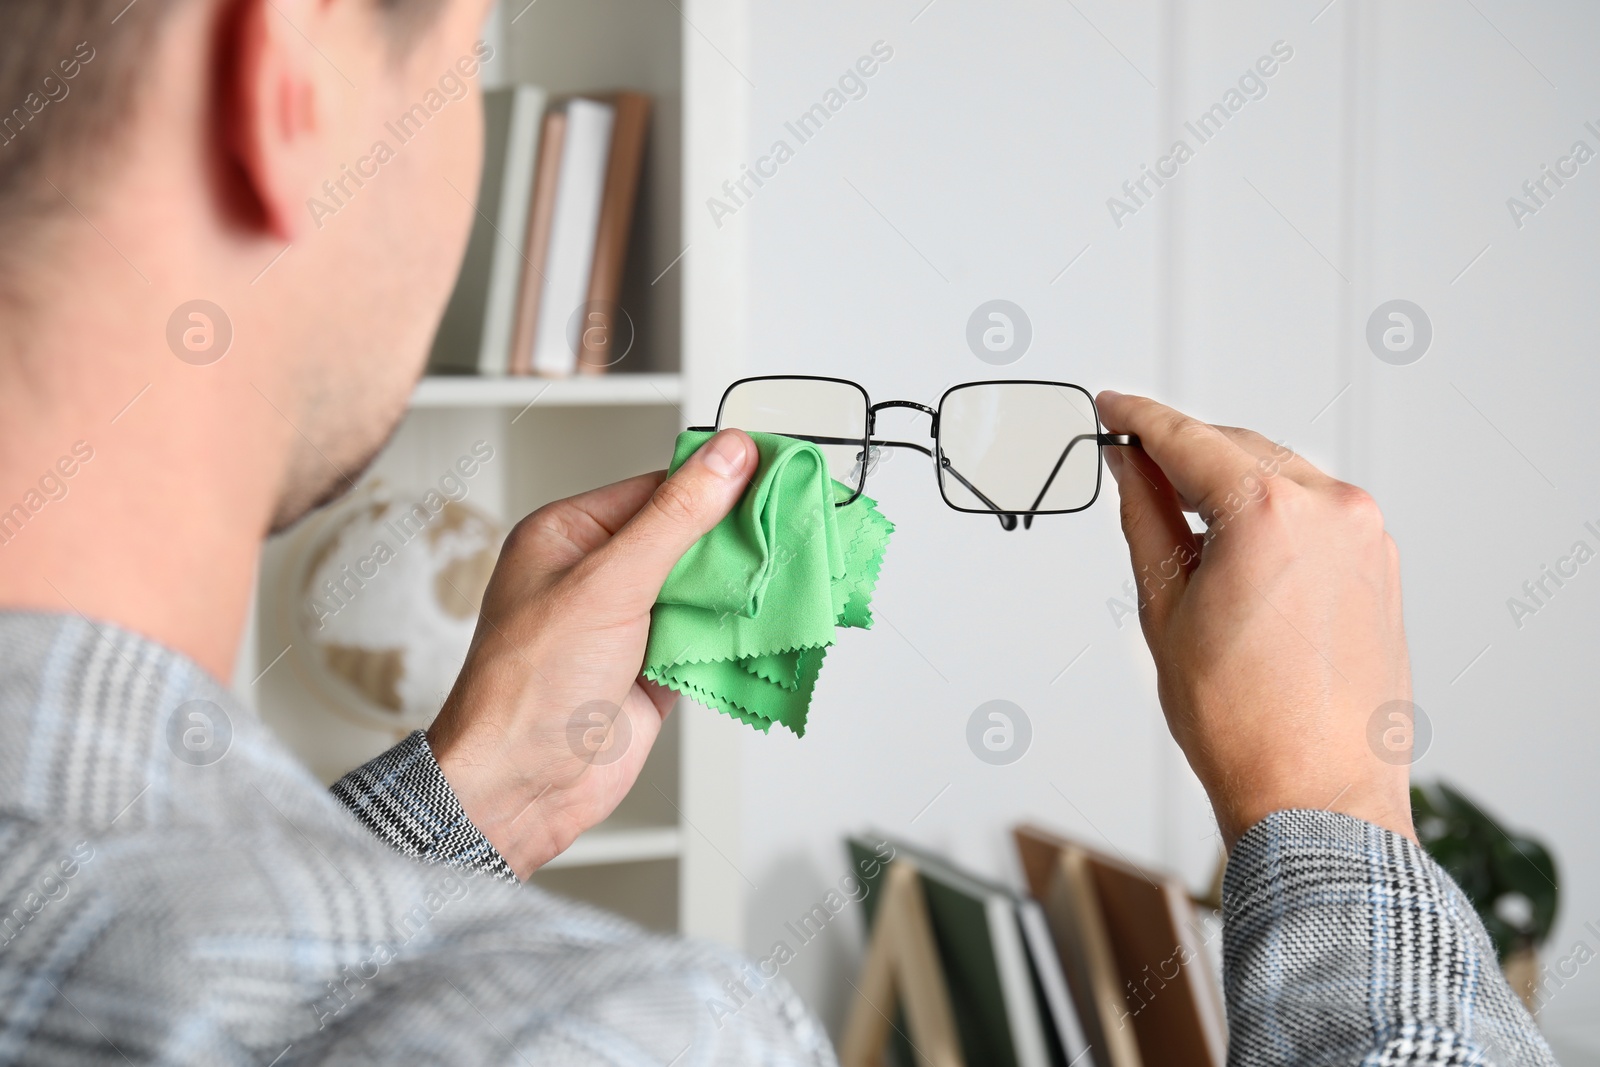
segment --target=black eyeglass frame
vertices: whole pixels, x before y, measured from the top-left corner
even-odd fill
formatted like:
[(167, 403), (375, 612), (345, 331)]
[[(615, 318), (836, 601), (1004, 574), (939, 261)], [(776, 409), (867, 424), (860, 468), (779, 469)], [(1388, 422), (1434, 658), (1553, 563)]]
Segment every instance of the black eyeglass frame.
[[(715, 426), (688, 427), (694, 431), (713, 432), (723, 428), (723, 411), (730, 394), (744, 384), (761, 381), (803, 381), (826, 382), (848, 387), (860, 392), (867, 416), (861, 439), (789, 434), (818, 444), (860, 445), (860, 476), (849, 497), (834, 504), (841, 507), (852, 503), (863, 494), (872, 447), (910, 448), (932, 458), (941, 498), (950, 509), (963, 513), (996, 515), (1005, 530), (1015, 529), (1019, 515), (1024, 528), (1029, 528), (1035, 515), (1070, 514), (1085, 510), (1097, 502), (1103, 479), (1103, 461), (1099, 451), (1105, 447), (1140, 447), (1137, 435), (1103, 433), (1094, 396), (1081, 386), (1059, 381), (1031, 379), (995, 379), (960, 383), (945, 390), (935, 408), (910, 400), (891, 400), (873, 403), (867, 390), (858, 382), (831, 376), (789, 374), (747, 376), (728, 385), (719, 401)], [(957, 471), (943, 452), (939, 431), (944, 405), (951, 395), (965, 389), (992, 385), (1041, 385), (1076, 390), (1087, 399), (1094, 421), (1095, 433), (1077, 435), (1067, 444), (1036, 499), (1034, 509), (1016, 511), (999, 508)], [(1044, 499), (1072, 448), (1086, 439), (1096, 444), (1096, 485), (1090, 500), (1077, 508), (1038, 510), (1036, 505)], [(930, 416), (929, 436), (934, 442), (933, 450), (916, 442), (875, 439), (877, 412), (892, 408), (907, 408)], [(985, 509), (961, 506), (949, 499), (944, 476), (946, 471), (975, 496), (989, 506)]]

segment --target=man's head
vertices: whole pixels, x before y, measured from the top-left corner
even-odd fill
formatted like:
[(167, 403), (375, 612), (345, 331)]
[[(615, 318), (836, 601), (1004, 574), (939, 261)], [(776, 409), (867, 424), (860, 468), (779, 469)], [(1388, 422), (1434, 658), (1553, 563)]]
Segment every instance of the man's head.
[[(0, 56), (0, 389), (27, 394), (41, 416), (68, 409), (79, 422), (100, 422), (145, 383), (152, 402), (123, 416), (123, 426), (145, 416), (234, 454), (240, 478), (256, 480), (260, 526), (281, 527), (349, 485), (390, 433), (419, 371), (466, 242), (481, 153), (479, 90), (491, 52), (476, 41), (488, 0), (19, 0), (8, 5)], [(232, 332), (225, 355), (216, 340)]]

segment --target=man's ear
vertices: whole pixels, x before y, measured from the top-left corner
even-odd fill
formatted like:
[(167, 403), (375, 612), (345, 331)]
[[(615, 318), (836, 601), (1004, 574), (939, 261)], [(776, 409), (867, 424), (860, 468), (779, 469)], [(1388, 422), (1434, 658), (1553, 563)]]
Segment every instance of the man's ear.
[(240, 193), (253, 203), (257, 224), (280, 240), (293, 241), (308, 223), (305, 202), (332, 157), (337, 102), (327, 78), (334, 75), (305, 34), (313, 31), (324, 6), (314, 0), (239, 0), (221, 29), (224, 136), (234, 156), (242, 186)]

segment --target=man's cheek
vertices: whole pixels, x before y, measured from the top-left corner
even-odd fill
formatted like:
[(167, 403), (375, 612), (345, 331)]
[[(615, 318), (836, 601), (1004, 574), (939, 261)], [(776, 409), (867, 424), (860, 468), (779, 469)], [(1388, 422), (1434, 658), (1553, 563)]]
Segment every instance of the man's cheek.
[[(481, 91), (477, 82), (472, 82), (463, 100), (451, 104), (435, 121), (444, 123), (436, 164), (441, 172), (449, 174), (451, 183), (460, 189), (476, 191), (480, 180), (484, 146)], [(460, 244), (458, 251), (464, 251), (474, 215), (473, 206), (460, 196), (439, 197), (441, 207), (448, 208), (453, 224), (448, 230)]]

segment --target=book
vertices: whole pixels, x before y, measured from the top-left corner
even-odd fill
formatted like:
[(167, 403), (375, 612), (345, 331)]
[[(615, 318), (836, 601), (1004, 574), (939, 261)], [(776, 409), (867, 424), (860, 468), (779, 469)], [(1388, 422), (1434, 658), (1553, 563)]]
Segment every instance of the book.
[(552, 110), (544, 118), (525, 243), (525, 256), (509, 356), (509, 372), (518, 375), (531, 375), (534, 331), (545, 280), (544, 269), (548, 259), (549, 244), (566, 122), (565, 111)]
[(603, 373), (627, 354), (612, 347), (619, 323), (612, 320), (620, 313), (621, 290), (651, 115), (652, 98), (641, 92), (621, 91), (610, 99), (615, 111), (587, 299), (588, 307), (583, 328), (579, 331), (578, 370), (586, 375)]
[(946, 980), (928, 914), (919, 873), (912, 862), (901, 857), (882, 871), (875, 858), (859, 861), (862, 871), (874, 870), (883, 876), (869, 879), (879, 886), (871, 900), (874, 913), (881, 916), (872, 928), (846, 1025), (837, 1049), (841, 1067), (881, 1067), (891, 1030), (897, 1028), (890, 1015), (903, 1016), (904, 1026), (898, 1027), (901, 1041), (914, 1046), (920, 1067), (964, 1067)]
[(1081, 850), (1074, 843), (1032, 826), (1016, 827), (1013, 836), (1029, 890), (1044, 910), (1049, 930), (1078, 1009), (1095, 1067), (1144, 1067), (1134, 1032), (1125, 1022), (1126, 1006), (1108, 931), (1100, 913), (1096, 892)]
[(469, 241), (457, 282), (436, 333), (429, 361), (430, 370), (445, 373), (474, 373), (493, 376), (506, 374), (523, 260), (523, 248), (540, 122), (547, 96), (542, 89), (528, 84), (490, 91), (484, 95), (485, 142), (483, 166)]
[(564, 376), (572, 374), (577, 365), (576, 336), (569, 338), (569, 323), (587, 301), (615, 113), (611, 104), (575, 97), (565, 103), (566, 120), (547, 256), (543, 269), (543, 286), (535, 322), (531, 366), (534, 373), (549, 376)]
[(1210, 961), (1197, 932), (1199, 920), (1186, 888), (1177, 880), (1132, 865), (1118, 858), (1090, 852), (1086, 856), (1126, 994), (1125, 999), (1144, 1059), (1149, 1063), (1223, 1067), (1226, 1059), (1226, 1029), (1223, 1021), (1221, 992), (1215, 985)]
[(1019, 905), (1019, 917), (1041, 1004), (1045, 1006), (1048, 1023), (1046, 1034), (1050, 1044), (1050, 1058), (1055, 1067), (1095, 1067), (1090, 1048), (1078, 1015), (1042, 906), (1034, 899), (1022, 899)]
[(1220, 989), (1199, 931), (1198, 916), (1185, 887), (1177, 879), (1092, 850), (1044, 830), (1026, 825), (1013, 831), (1029, 888), (1041, 905), (1074, 994), (1097, 1067), (1141, 1067), (1146, 1064), (1222, 1067), (1226, 1059), (1226, 1033)]
[[(1019, 897), (1006, 888), (975, 877), (935, 855), (895, 841), (896, 857), (908, 858), (919, 871), (929, 916), (949, 985), (949, 991), (965, 1063), (1002, 1067), (1049, 1067), (1052, 1063), (1019, 916)], [(865, 838), (850, 838), (848, 844), (856, 864), (874, 852)], [(868, 923), (875, 921), (874, 909), (868, 906)]]

